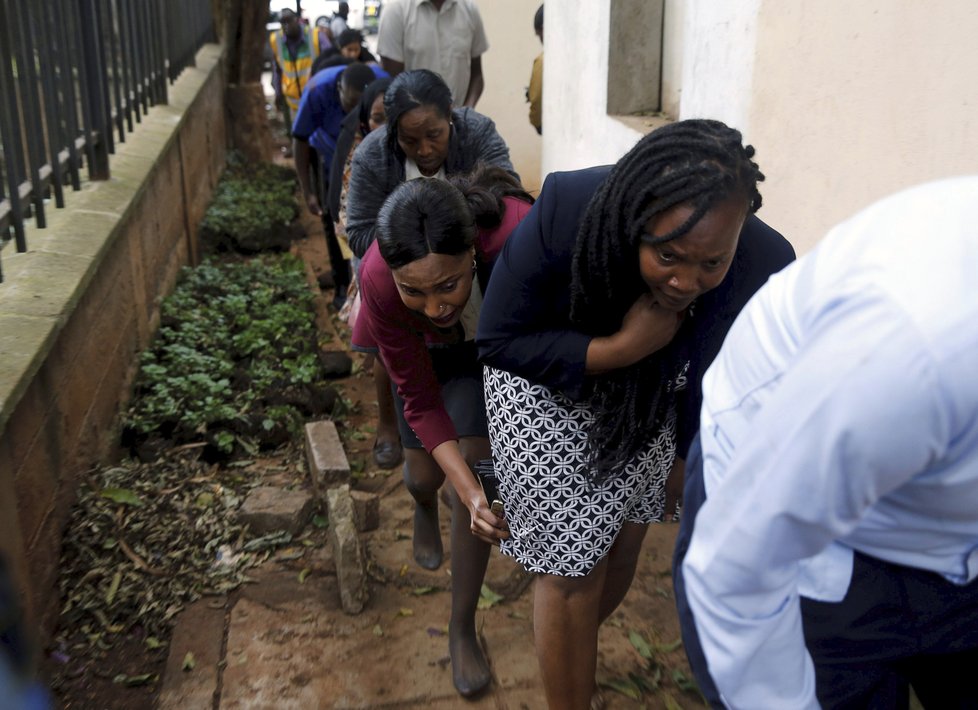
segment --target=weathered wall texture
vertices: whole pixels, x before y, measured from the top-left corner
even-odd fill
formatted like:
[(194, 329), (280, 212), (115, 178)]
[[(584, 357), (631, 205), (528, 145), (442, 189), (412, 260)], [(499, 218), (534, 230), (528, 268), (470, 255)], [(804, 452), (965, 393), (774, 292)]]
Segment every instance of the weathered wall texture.
[[(978, 5), (968, 0), (953, 0), (937, 5), (906, 0), (868, 0), (858, 3), (834, 0), (816, 3), (751, 0), (725, 4), (703, 0), (664, 0), (662, 104), (670, 118), (718, 118), (739, 129), (755, 148), (764, 174), (762, 219), (782, 231), (800, 253), (812, 248), (832, 226), (878, 198), (920, 182), (978, 171), (978, 84), (973, 67), (978, 66)], [(544, 117), (543, 173), (615, 161), (655, 125), (653, 121), (621, 120), (608, 115), (604, 99), (609, 81), (617, 81), (606, 62), (610, 28), (611, 7), (641, 0), (596, 0), (590, 3), (552, 3), (547, 15)], [(638, 54), (644, 47), (635, 42), (631, 47)]]
[[(609, 73), (609, 43), (617, 41), (611, 34), (612, 0), (595, 0), (588, 3), (551, 3), (546, 13), (543, 122), (546, 128), (543, 138), (542, 174), (563, 170), (570, 170), (615, 162), (652, 128), (663, 123), (663, 119), (649, 118), (623, 119), (609, 114), (607, 103), (609, 80), (614, 82), (622, 71), (635, 71), (630, 67)], [(674, 119), (681, 92), (679, 74), (682, 70), (682, 56), (672, 38), (681, 28), (685, 0), (664, 0), (661, 93), (662, 106)], [(620, 4), (616, 11), (627, 14), (629, 5), (636, 6), (637, 15), (643, 0), (614, 0)], [(646, 51), (645, 44), (632, 44), (630, 49), (638, 54)]]
[(509, 147), (513, 164), (526, 188), (534, 192), (541, 184), (540, 174), (541, 138), (530, 124), (528, 117), (529, 107), (525, 95), (534, 59), (543, 49), (533, 30), (533, 17), (542, 0), (478, 0), (490, 47), (481, 59), (485, 78), (485, 89), (476, 109), (494, 120), (499, 132)]
[(81, 192), (69, 195), (67, 209), (50, 211), (49, 228), (27, 233), (29, 253), (4, 255), (5, 282), (0, 285), (0, 531), (0, 551), (10, 563), (23, 592), (28, 614), (47, 631), (57, 611), (56, 576), (62, 530), (82, 474), (111, 453), (117, 438), (112, 426), (127, 394), (140, 350), (145, 348), (157, 324), (159, 299), (172, 290), (179, 268), (196, 257), (196, 228), (224, 165), (226, 154), (225, 104), (218, 46), (208, 45), (197, 56), (197, 67), (188, 69), (169, 90), (169, 105), (153, 108), (111, 159), (112, 179), (87, 183)]

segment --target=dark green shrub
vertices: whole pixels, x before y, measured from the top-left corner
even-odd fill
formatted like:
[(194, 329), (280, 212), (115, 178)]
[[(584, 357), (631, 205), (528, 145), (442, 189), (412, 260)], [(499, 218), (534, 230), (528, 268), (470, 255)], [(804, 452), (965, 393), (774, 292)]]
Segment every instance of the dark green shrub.
[(161, 306), (161, 326), (152, 347), (142, 355), (133, 398), (126, 417), (126, 443), (137, 450), (146, 439), (161, 438), (177, 443), (205, 440), (217, 451), (229, 455), (238, 444), (247, 448), (253, 443), (275, 445), (289, 435), (296, 435), (305, 416), (321, 413), (305, 403), (324, 399), (313, 390), (324, 387), (312, 310), (312, 295), (307, 284), (303, 263), (291, 255), (284, 255), (222, 265), (208, 260), (195, 269), (184, 269), (175, 292)]
[(293, 170), (270, 163), (245, 163), (232, 159), (216, 189), (211, 203), (200, 225), (202, 240), (213, 248), (228, 249), (250, 253), (268, 250), (282, 250), (288, 248), (292, 235), (290, 225), (298, 214), (295, 197), (296, 178)]

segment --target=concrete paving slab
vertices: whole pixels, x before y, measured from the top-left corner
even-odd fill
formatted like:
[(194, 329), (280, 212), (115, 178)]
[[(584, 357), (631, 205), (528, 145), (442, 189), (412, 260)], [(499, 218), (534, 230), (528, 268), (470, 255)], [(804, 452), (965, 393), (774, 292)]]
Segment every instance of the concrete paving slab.
[(271, 486), (260, 486), (251, 490), (238, 512), (238, 520), (243, 524), (247, 524), (254, 535), (259, 536), (282, 530), (296, 536), (306, 525), (312, 515), (313, 498), (308, 492), (301, 490), (288, 490)]
[(366, 563), (361, 542), (355, 525), (353, 504), (348, 485), (343, 485), (327, 490), (327, 497), (329, 524), (329, 538), (332, 546), (343, 609), (349, 614), (360, 614), (367, 599)]
[(104, 252), (110, 241), (106, 237), (120, 220), (121, 213), (95, 209), (72, 209), (70, 228), (39, 230), (30, 240), (31, 248), (41, 252), (54, 252), (63, 254), (96, 259)]
[[(219, 690), (220, 662), (222, 658), (222, 646), (225, 628), (225, 598), (203, 598), (190, 605), (180, 616), (171, 638), (168, 658), (157, 710), (211, 710)], [(193, 654), (193, 669), (185, 669), (184, 665), (188, 653)]]
[(354, 519), (356, 527), (359, 532), (368, 532), (376, 529), (380, 526), (379, 496), (373, 493), (355, 490), (350, 492), (354, 511)]
[(59, 317), (70, 310), (80, 297), (82, 291), (76, 287), (89, 281), (89, 271), (95, 268), (91, 258), (65, 254), (40, 252), (33, 249), (4, 261), (6, 279), (3, 290), (3, 312), (32, 316)]

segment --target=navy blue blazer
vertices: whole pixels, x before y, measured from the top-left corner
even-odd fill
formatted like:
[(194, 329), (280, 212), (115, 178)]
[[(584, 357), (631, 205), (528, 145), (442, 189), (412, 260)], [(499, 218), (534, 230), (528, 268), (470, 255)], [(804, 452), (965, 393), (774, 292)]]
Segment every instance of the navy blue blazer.
[[(481, 311), (477, 337), (480, 356), (484, 363), (558, 390), (574, 400), (580, 400), (586, 393), (585, 359), (588, 346), (594, 335), (579, 331), (570, 321), (570, 287), (573, 252), (580, 223), (592, 196), (611, 171), (610, 165), (575, 171), (549, 174), (539, 197), (529, 214), (510, 236), (493, 269)], [(688, 341), (680, 350), (689, 355), (688, 385), (678, 401), (677, 450), (683, 457), (698, 429), (702, 377), (718, 352), (726, 334), (740, 310), (769, 277), (795, 259), (794, 249), (783, 237), (752, 214), (745, 222), (730, 270), (719, 286), (697, 299), (696, 310), (691, 327), (681, 329)]]

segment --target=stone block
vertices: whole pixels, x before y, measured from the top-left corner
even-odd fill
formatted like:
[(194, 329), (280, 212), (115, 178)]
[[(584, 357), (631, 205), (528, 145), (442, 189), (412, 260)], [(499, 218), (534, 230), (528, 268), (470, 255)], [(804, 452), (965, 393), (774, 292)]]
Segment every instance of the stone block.
[[(209, 598), (192, 603), (177, 618), (170, 644), (170, 648), (157, 707), (161, 710), (184, 710), (213, 708), (215, 695), (219, 692), (220, 665), (225, 623), (225, 609), (221, 606), (215, 609), (214, 598)], [(183, 669), (183, 664), (188, 652), (194, 655), (195, 665), (191, 672)]]
[(354, 508), (349, 486), (343, 485), (328, 490), (326, 494), (329, 519), (329, 533), (333, 551), (342, 608), (347, 614), (359, 614), (365, 605), (367, 594), (365, 557), (361, 545), (354, 520)]
[(254, 535), (263, 535), (282, 530), (287, 531), (295, 536), (307, 523), (312, 513), (314, 501), (312, 495), (304, 491), (287, 490), (273, 487), (258, 487), (251, 491), (239, 511), (238, 518), (242, 524), (247, 524)]
[(378, 529), (380, 522), (379, 505), (380, 499), (378, 495), (372, 493), (360, 491), (351, 491), (350, 495), (352, 500), (354, 520), (356, 528), (359, 532), (366, 532)]
[(328, 420), (307, 423), (305, 429), (305, 441), (308, 465), (314, 488), (321, 494), (323, 489), (349, 483), (351, 473), (350, 466), (334, 423)]

